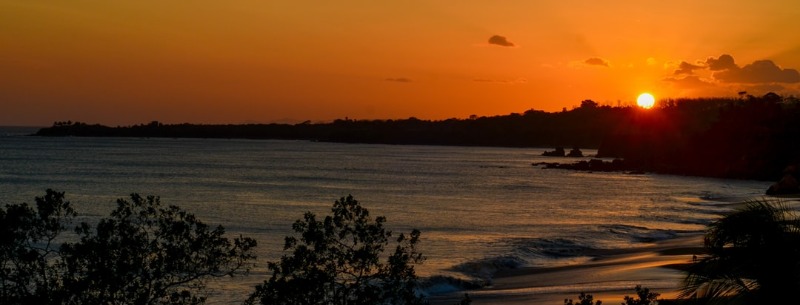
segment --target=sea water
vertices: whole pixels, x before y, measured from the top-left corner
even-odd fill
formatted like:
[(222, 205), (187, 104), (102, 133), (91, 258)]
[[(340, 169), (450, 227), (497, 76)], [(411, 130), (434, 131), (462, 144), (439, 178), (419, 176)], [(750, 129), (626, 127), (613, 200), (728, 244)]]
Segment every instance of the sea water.
[[(426, 293), (437, 294), (461, 288), (454, 279), (479, 284), (490, 280), (493, 273), (502, 268), (578, 264), (587, 258), (582, 254), (590, 249), (614, 249), (644, 246), (657, 241), (702, 232), (706, 224), (732, 209), (740, 201), (760, 197), (770, 182), (644, 174), (608, 173), (545, 169), (531, 164), (539, 162), (575, 162), (586, 158), (557, 158), (540, 156), (545, 149), (515, 148), (380, 145), (261, 140), (216, 139), (37, 137), (21, 136), (36, 130), (4, 129), (0, 134), (0, 204), (31, 202), (49, 188), (64, 192), (80, 215), (78, 221), (94, 221), (107, 216), (115, 206), (115, 200), (135, 193), (160, 196), (163, 204), (176, 205), (191, 212), (208, 224), (223, 225), (231, 237), (242, 235), (258, 239), (257, 265), (248, 277), (212, 283), (217, 288), (209, 297), (210, 304), (238, 304), (267, 276), (266, 263), (281, 257), (284, 236), (292, 234), (290, 225), (308, 210), (320, 216), (328, 214), (333, 201), (350, 194), (375, 216), (387, 216), (387, 227), (397, 233), (418, 229), (423, 233), (420, 249), (428, 259), (416, 269), (424, 278), (450, 279), (428, 285)], [(597, 152), (585, 149), (584, 154), (591, 155)]]

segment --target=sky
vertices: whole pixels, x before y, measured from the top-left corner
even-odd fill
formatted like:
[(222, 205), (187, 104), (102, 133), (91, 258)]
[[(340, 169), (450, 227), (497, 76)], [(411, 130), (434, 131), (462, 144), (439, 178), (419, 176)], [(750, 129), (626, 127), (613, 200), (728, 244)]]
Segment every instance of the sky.
[(556, 111), (577, 106), (585, 99), (612, 106), (633, 104), (638, 94), (649, 91), (658, 99), (688, 97), (735, 97), (741, 90), (757, 96), (770, 92), (786, 95), (800, 95), (800, 3), (796, 0), (727, 1), (649, 0), (496, 0), (315, 1), (297, 0), (111, 0), (0, 0), (0, 125), (43, 126), (67, 120), (116, 126), (151, 122), (214, 124), (323, 122), (339, 118), (364, 119), (398, 119), (412, 117), (431, 120), (520, 113), (530, 109)]

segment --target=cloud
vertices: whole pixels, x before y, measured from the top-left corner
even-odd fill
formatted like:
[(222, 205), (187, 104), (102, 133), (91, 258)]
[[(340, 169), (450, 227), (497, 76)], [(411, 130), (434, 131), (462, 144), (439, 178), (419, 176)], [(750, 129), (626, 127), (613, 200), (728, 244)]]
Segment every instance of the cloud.
[(593, 65), (600, 66), (609, 67), (609, 62), (601, 58), (593, 57), (594, 58), (590, 58), (584, 61), (585, 64), (589, 65)]
[(714, 85), (709, 82), (703, 80), (699, 77), (694, 75), (690, 75), (682, 78), (669, 77), (663, 80), (673, 83), (676, 87), (686, 89), (695, 89), (699, 88), (710, 87)]
[(758, 60), (740, 67), (731, 55), (724, 54), (717, 57), (712, 57), (693, 63), (682, 61), (679, 65), (675, 62), (664, 68), (675, 70), (672, 74), (661, 80), (669, 83), (675, 88), (692, 92), (703, 92), (703, 94), (729, 94), (733, 92), (747, 91), (752, 94), (761, 95), (767, 92), (778, 92), (782, 94), (794, 94), (800, 91), (800, 73), (797, 69), (785, 68), (780, 67), (771, 60)]
[(683, 74), (690, 75), (694, 74), (694, 70), (701, 69), (705, 67), (698, 65), (694, 65), (684, 61), (682, 61), (678, 67), (678, 68), (674, 73), (675, 75), (679, 75)]
[(714, 74), (714, 78), (722, 82), (735, 83), (747, 83), (751, 84), (764, 83), (795, 83), (800, 82), (800, 73), (795, 69), (783, 69), (770, 60), (758, 60), (741, 68), (735, 67), (719, 71)]
[(408, 78), (402, 77), (398, 77), (400, 78), (386, 78), (385, 81), (395, 82), (406, 83), (412, 82), (412, 80)]
[(755, 84), (757, 85), (747, 86), (743, 91), (759, 95), (765, 94), (769, 92), (784, 92), (790, 90), (782, 85), (778, 84)]
[(718, 57), (720, 58), (715, 59), (711, 57), (706, 60), (706, 64), (711, 71), (718, 71), (730, 69), (737, 69), (738, 67), (734, 62), (732, 55), (724, 54)]
[(493, 35), (488, 39), (488, 43), (500, 46), (507, 47), (513, 47), (516, 45), (515, 44), (507, 40), (507, 38), (503, 36), (497, 35)]
[(480, 78), (473, 79), (474, 82), (487, 83), (505, 84), (509, 85), (520, 84), (524, 84), (528, 82), (529, 81), (525, 78), (519, 78), (511, 80), (498, 80), (481, 78)]

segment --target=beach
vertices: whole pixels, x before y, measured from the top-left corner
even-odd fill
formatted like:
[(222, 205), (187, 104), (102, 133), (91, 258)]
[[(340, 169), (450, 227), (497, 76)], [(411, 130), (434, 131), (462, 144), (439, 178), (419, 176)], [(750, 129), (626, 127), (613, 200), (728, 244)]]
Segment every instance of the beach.
[[(582, 292), (593, 295), (594, 300), (602, 300), (604, 304), (622, 303), (624, 296), (635, 296), (634, 286), (640, 285), (660, 294), (659, 299), (673, 299), (677, 297), (680, 284), (686, 274), (680, 268), (691, 264), (695, 255), (701, 255), (703, 251), (702, 235), (698, 234), (658, 242), (647, 246), (626, 249), (606, 250), (594, 250), (587, 254), (591, 259), (582, 263), (557, 267), (537, 268), (520, 268), (498, 272), (490, 285), (482, 289), (467, 291), (474, 304), (496, 304), (513, 305), (517, 304), (536, 305), (550, 305), (563, 304), (566, 297), (578, 303), (578, 295)], [(431, 299), (432, 304), (457, 304), (463, 296), (463, 291), (442, 296), (436, 296)]]

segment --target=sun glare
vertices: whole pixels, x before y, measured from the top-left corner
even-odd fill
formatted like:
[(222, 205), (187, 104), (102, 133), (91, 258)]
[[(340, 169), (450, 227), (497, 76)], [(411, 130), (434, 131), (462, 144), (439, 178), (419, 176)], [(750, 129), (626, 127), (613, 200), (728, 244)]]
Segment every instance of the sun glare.
[(642, 108), (647, 109), (648, 109), (652, 108), (655, 104), (655, 99), (653, 95), (649, 93), (643, 93), (638, 96), (637, 101), (637, 105)]

